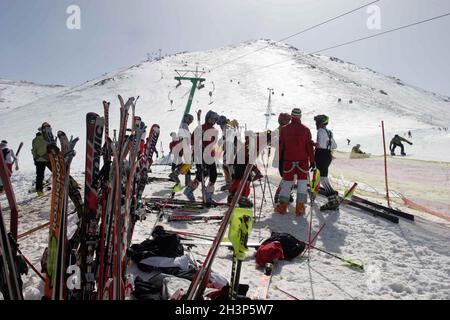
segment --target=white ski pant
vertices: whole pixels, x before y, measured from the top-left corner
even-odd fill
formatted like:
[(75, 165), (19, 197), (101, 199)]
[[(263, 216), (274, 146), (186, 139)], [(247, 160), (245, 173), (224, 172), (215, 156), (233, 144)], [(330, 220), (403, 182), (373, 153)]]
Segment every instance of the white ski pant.
[[(296, 202), (305, 204), (307, 201), (307, 180), (297, 180), (297, 195)], [(288, 203), (290, 198), (290, 193), (294, 184), (294, 181), (290, 181), (282, 180), (281, 184), (280, 199), (281, 202)]]

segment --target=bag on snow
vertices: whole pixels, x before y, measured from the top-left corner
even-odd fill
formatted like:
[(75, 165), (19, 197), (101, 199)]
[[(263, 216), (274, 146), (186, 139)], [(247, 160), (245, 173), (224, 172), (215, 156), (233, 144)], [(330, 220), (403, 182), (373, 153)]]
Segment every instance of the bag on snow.
[(283, 249), (281, 243), (277, 241), (272, 241), (261, 245), (258, 249), (256, 253), (256, 262), (258, 266), (263, 266), (267, 263), (272, 263), (276, 260), (280, 260), (284, 259)]
[(271, 236), (267, 240), (263, 241), (262, 245), (272, 242), (276, 241), (280, 242), (283, 250), (284, 259), (290, 260), (300, 255), (305, 249), (305, 244), (297, 239), (293, 236), (291, 234), (285, 233), (272, 232)]

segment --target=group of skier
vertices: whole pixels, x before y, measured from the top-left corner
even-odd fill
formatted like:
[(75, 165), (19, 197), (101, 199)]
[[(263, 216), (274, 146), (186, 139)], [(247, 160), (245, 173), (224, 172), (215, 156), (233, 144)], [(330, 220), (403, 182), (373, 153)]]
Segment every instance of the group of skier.
[[(218, 143), (222, 146), (223, 172), (226, 184), (219, 190), (229, 192), (229, 203), (238, 187), (248, 159), (249, 140), (241, 142), (236, 133), (239, 129), (238, 122), (210, 110), (205, 114), (204, 123), (191, 132), (189, 128), (195, 118), (190, 114), (184, 114), (178, 133), (171, 132), (172, 141), (169, 146), (170, 152), (173, 156), (171, 178), (181, 190), (179, 176), (184, 174), (186, 187), (183, 193), (191, 201), (195, 201), (194, 191), (202, 184), (202, 195), (206, 204), (211, 206), (214, 202), (213, 197), (217, 178), (216, 147)], [(304, 214), (308, 191), (307, 181), (308, 172), (317, 167), (321, 176), (320, 181), (328, 196), (328, 202), (322, 209), (336, 209), (339, 205), (337, 194), (333, 189), (328, 179), (328, 169), (332, 160), (332, 152), (337, 146), (331, 130), (327, 129), (329, 118), (325, 115), (319, 115), (314, 118), (317, 131), (317, 140), (313, 142), (311, 131), (302, 124), (301, 118), (302, 114), (300, 108), (294, 108), (291, 113), (280, 113), (278, 119), (279, 127), (273, 132), (268, 131), (268, 140), (278, 138), (277, 156), (279, 172), (282, 180), (275, 193), (276, 213), (284, 214), (287, 210), (289, 202), (293, 202), (292, 190), (296, 188), (297, 192), (295, 211), (298, 216)], [(45, 121), (39, 128), (32, 142), (32, 153), (36, 171), (35, 191), (39, 196), (43, 195), (43, 184), (45, 169), (50, 167), (48, 155), (48, 146), (53, 140), (51, 133), (51, 126)], [(246, 183), (239, 204), (246, 207), (252, 207), (253, 203), (249, 198), (251, 181), (261, 179), (262, 175), (255, 164), (252, 174)], [(0, 144), (10, 175), (14, 164), (18, 171), (18, 161), (13, 150), (8, 148), (7, 141), (3, 140)], [(402, 155), (405, 155), (403, 142), (412, 143), (396, 134), (390, 144), (391, 155), (395, 155), (395, 149), (400, 146)], [(244, 163), (239, 163), (237, 155), (240, 150), (244, 150), (245, 158)], [(194, 143), (199, 137), (202, 141), (196, 154)], [(194, 178), (191, 178), (192, 160), (194, 160), (196, 172)], [(182, 154), (187, 149), (192, 157), (187, 158)], [(222, 134), (218, 140), (219, 134), (215, 125), (219, 126)], [(205, 161), (205, 152), (208, 148), (208, 161)], [(201, 159), (191, 159), (196, 155), (201, 155)], [(4, 191), (0, 179), (0, 192)], [(208, 130), (208, 136), (205, 140), (205, 134)], [(258, 146), (261, 150), (266, 146)], [(232, 141), (227, 141), (230, 136)], [(354, 149), (361, 146), (357, 145)]]
[[(188, 114), (184, 116), (179, 133), (171, 132), (172, 140), (169, 147), (173, 156), (172, 172), (169, 176), (176, 184), (180, 185), (179, 175), (186, 175), (184, 195), (191, 201), (195, 201), (194, 193), (201, 184), (204, 201), (208, 207), (214, 204), (213, 197), (217, 175), (217, 165), (218, 151), (222, 153), (225, 184), (220, 191), (227, 190), (229, 194), (228, 199), (229, 204), (239, 187), (246, 167), (250, 160), (250, 139), (256, 140), (256, 157), (267, 146), (276, 145), (277, 163), (282, 180), (275, 195), (276, 206), (274, 212), (285, 215), (289, 202), (293, 200), (291, 194), (295, 184), (297, 192), (296, 207), (296, 215), (303, 215), (308, 197), (308, 174), (317, 167), (321, 176), (320, 181), (328, 197), (328, 203), (321, 209), (328, 210), (338, 209), (339, 203), (336, 191), (332, 187), (328, 179), (328, 169), (332, 160), (332, 152), (337, 146), (331, 130), (327, 129), (329, 118), (325, 115), (319, 115), (314, 118), (317, 130), (317, 139), (314, 143), (310, 130), (302, 124), (301, 119), (302, 114), (300, 108), (294, 108), (291, 113), (281, 113), (278, 120), (279, 128), (273, 132), (269, 131), (258, 133), (246, 132), (245, 142), (240, 140), (238, 122), (230, 119), (211, 110), (205, 115), (204, 123), (200, 125), (191, 133), (188, 126), (193, 122), (193, 116)], [(251, 183), (264, 177), (255, 164), (252, 173), (244, 184), (243, 191), (238, 203), (243, 207), (252, 207), (254, 203), (249, 199)], [(194, 157), (196, 173), (194, 179), (190, 178), (192, 157), (185, 158), (187, 152)], [(219, 140), (219, 132), (215, 127), (216, 123), (221, 128), (222, 134)], [(202, 143), (194, 143), (200, 139)], [(239, 153), (243, 155), (241, 160)]]

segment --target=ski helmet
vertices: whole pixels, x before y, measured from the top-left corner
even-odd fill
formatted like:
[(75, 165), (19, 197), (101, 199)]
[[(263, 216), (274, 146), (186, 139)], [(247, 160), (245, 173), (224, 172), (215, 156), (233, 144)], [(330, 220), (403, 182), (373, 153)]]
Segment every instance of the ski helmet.
[(316, 125), (327, 125), (329, 121), (329, 117), (325, 115), (318, 115), (314, 117), (314, 121), (316, 122)]
[(175, 133), (177, 132), (171, 132), (170, 135), (170, 137), (175, 138), (177, 134)]
[(222, 115), (220, 116), (219, 116), (217, 120), (217, 124), (221, 126), (227, 124), (228, 120), (227, 120), (226, 116)]
[(192, 123), (194, 119), (194, 117), (190, 114), (184, 114), (183, 118), (183, 122), (187, 123), (188, 125)]
[(219, 117), (219, 115), (215, 112), (211, 110), (210, 110), (206, 113), (205, 118), (205, 122), (209, 119), (211, 118), (215, 120), (216, 122)]
[(291, 115), (287, 113), (280, 113), (278, 118), (278, 122), (280, 126), (284, 126), (288, 124), (291, 120)]

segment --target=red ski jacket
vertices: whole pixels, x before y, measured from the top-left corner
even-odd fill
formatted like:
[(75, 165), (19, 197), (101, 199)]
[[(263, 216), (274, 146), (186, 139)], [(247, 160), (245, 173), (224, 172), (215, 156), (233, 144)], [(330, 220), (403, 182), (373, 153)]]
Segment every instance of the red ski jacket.
[(280, 157), (284, 154), (284, 161), (296, 161), (307, 160), (311, 163), (314, 162), (314, 153), (311, 133), (309, 129), (301, 123), (300, 119), (296, 118), (292, 118), (291, 123), (283, 127), (281, 131), (280, 140)]

